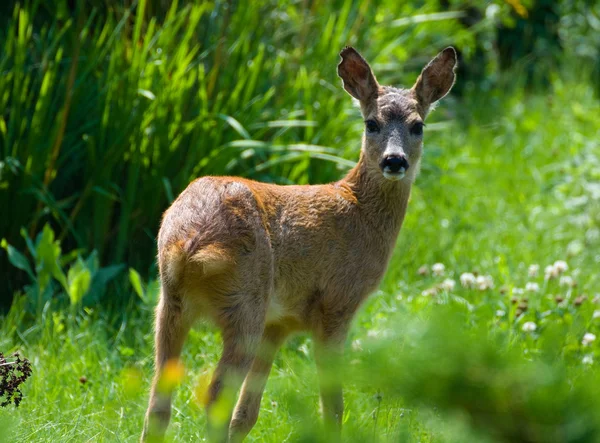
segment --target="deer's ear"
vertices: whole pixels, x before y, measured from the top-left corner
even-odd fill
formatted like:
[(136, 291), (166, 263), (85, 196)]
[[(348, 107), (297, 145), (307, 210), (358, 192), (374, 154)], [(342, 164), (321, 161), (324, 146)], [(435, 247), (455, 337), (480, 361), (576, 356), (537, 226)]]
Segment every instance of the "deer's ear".
[(451, 89), (455, 81), (455, 68), (457, 64), (457, 56), (454, 48), (448, 47), (441, 52), (425, 66), (412, 89), (415, 93), (420, 106), (425, 116), (431, 105), (445, 96)]
[(340, 55), (342, 59), (337, 68), (338, 75), (342, 79), (344, 89), (353, 97), (364, 103), (377, 96), (380, 87), (369, 65), (363, 57), (352, 47), (346, 47), (341, 51)]

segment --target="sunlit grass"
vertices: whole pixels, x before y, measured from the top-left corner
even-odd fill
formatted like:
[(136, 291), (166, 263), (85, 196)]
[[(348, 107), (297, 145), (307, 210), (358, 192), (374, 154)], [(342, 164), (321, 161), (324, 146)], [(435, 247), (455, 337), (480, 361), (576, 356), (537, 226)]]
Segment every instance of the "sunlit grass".
[[(24, 243), (50, 224), (64, 247), (45, 264), (61, 264), (65, 275), (38, 299), (16, 296), (12, 311), (0, 319), (0, 352), (19, 351), (33, 363), (33, 376), (25, 384), (22, 406), (0, 409), (0, 441), (138, 441), (152, 372), (152, 324), (156, 285), (152, 266), (159, 215), (193, 177), (210, 174), (235, 174), (278, 183), (317, 183), (337, 179), (357, 158), (363, 121), (335, 75), (338, 51), (347, 44), (355, 44), (372, 63), (381, 84), (409, 85), (427, 59), (448, 44), (458, 44), (467, 56), (477, 35), (459, 24), (462, 11), (437, 12), (437, 2), (305, 2), (272, 1), (226, 13), (226, 1), (181, 3), (165, 8), (152, 0), (92, 13), (52, 11), (38, 1), (15, 7), (0, 36), (0, 209), (0, 236), (32, 258), (31, 246)], [(424, 162), (386, 279), (357, 316), (347, 344), (345, 439), (349, 441), (479, 442), (486, 441), (598, 441), (600, 336), (600, 107), (591, 86), (570, 70), (568, 77), (551, 72), (552, 88), (545, 94), (531, 95), (520, 86), (520, 75), (495, 76), (492, 91), (471, 83), (463, 98), (448, 97), (427, 123)], [(319, 425), (317, 379), (309, 337), (293, 337), (277, 357), (261, 407), (261, 415), (248, 441), (325, 441)], [(168, 437), (174, 441), (201, 441), (207, 433), (202, 397), (220, 351), (220, 336), (209, 326), (200, 325), (190, 333), (181, 366), (173, 366), (171, 385), (178, 386)], [(79, 254), (93, 271), (88, 294), (70, 266)], [(56, 279), (57, 271), (32, 267), (30, 273)]]
[[(528, 97), (516, 90), (492, 108), (477, 107), (478, 100), (466, 100), (449, 125), (426, 134), (425, 166), (415, 188), (394, 257), (382, 286), (359, 312), (347, 344), (345, 436), (348, 441), (512, 441), (529, 436), (535, 441), (596, 441), (600, 416), (598, 388), (600, 309), (598, 264), (600, 207), (597, 194), (597, 176), (599, 121), (591, 117), (600, 111), (585, 85), (565, 85), (558, 81), (547, 97)], [(19, 324), (19, 303), (1, 325), (0, 348), (9, 352), (19, 350), (32, 361), (34, 371), (20, 408), (0, 411), (3, 441), (134, 441), (139, 438), (152, 370), (152, 306), (131, 304), (114, 316), (97, 307), (74, 316), (46, 309), (34, 324)], [(309, 338), (294, 337), (277, 357), (263, 401), (258, 423), (248, 441), (315, 441), (319, 440), (318, 391)], [(218, 359), (220, 339), (211, 327), (200, 326), (192, 332), (184, 353), (185, 376), (177, 391), (169, 437), (174, 441), (199, 440), (205, 436), (205, 419), (198, 388)]]

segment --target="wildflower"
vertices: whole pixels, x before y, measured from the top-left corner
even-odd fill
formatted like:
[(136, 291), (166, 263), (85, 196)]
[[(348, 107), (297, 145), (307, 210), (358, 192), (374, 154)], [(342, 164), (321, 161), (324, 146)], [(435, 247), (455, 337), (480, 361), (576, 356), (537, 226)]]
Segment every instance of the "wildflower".
[(434, 276), (443, 276), (445, 272), (445, 268), (444, 264), (440, 263), (435, 263), (432, 267), (432, 271)]
[(554, 299), (557, 304), (561, 303), (566, 299), (560, 295), (556, 295)]
[(353, 341), (351, 346), (353, 351), (362, 351), (362, 341), (359, 339), (357, 339)]
[(574, 305), (576, 306), (580, 306), (588, 298), (586, 294), (579, 296), (574, 300)]
[(419, 267), (418, 271), (418, 275), (423, 276), (425, 276), (429, 274), (429, 269), (427, 265), (422, 265), (424, 266)]
[(539, 292), (540, 289), (538, 283), (534, 282), (528, 282), (526, 285), (525, 290), (529, 292)]
[(523, 288), (515, 287), (512, 290), (512, 294), (515, 295), (520, 295), (524, 294), (525, 290)]
[(183, 364), (176, 359), (171, 359), (166, 362), (162, 375), (160, 379), (158, 388), (161, 393), (169, 393), (173, 391), (182, 381), (185, 374), (185, 370)]
[(441, 283), (440, 288), (448, 292), (452, 291), (455, 287), (456, 282), (452, 279), (446, 279)]
[(515, 312), (515, 314), (517, 317), (528, 310), (528, 301), (529, 300), (525, 299), (520, 302), (519, 303)]
[(582, 340), (582, 344), (583, 346), (587, 346), (591, 344), (596, 339), (596, 335), (588, 332), (589, 333), (585, 333)]
[(433, 296), (437, 295), (438, 291), (438, 288), (434, 286), (434, 287), (425, 290), (420, 293), (424, 296)]
[(593, 358), (592, 354), (588, 354), (583, 357), (582, 362), (584, 364), (590, 365), (593, 364)]
[(564, 286), (573, 287), (575, 286), (575, 283), (571, 276), (561, 276), (559, 283), (560, 286)]
[(461, 285), (466, 288), (471, 288), (475, 286), (476, 278), (473, 273), (468, 272), (464, 272), (466, 273), (461, 274), (460, 279)]
[(593, 313), (592, 317), (593, 319), (597, 319), (600, 318), (600, 310), (595, 310)]
[(554, 266), (552, 265), (548, 265), (547, 267), (546, 265), (544, 272), (544, 276), (545, 280), (550, 280), (555, 278), (559, 275), (558, 274)]
[(553, 266), (555, 270), (559, 275), (563, 273), (569, 269), (567, 264), (565, 261), (561, 260), (557, 260), (553, 265)]
[(199, 375), (197, 383), (194, 389), (195, 398), (198, 404), (204, 407), (208, 404), (210, 397), (209, 388), (211, 380), (211, 370), (206, 369)]
[(537, 277), (539, 270), (540, 266), (537, 264), (533, 264), (529, 266), (528, 271), (528, 275), (530, 278), (534, 278)]
[(485, 276), (478, 276), (476, 279), (476, 284), (479, 290), (483, 291), (488, 289), (493, 288), (493, 280), (491, 276), (487, 275)]
[(524, 323), (522, 327), (522, 331), (527, 332), (534, 332), (537, 328), (537, 326), (535, 322), (530, 321), (525, 323)]
[(496, 310), (496, 312), (495, 313), (497, 317), (504, 317), (506, 314), (507, 313), (503, 310)]

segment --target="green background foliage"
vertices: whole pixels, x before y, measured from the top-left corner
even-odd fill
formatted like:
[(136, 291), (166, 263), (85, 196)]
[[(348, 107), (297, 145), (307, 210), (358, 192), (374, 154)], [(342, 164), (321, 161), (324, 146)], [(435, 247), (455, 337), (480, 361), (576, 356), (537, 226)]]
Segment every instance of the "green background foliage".
[[(600, 441), (599, 343), (583, 341), (584, 333), (600, 334), (599, 255), (600, 237), (600, 103), (600, 7), (594, 2), (499, 1), (477, 4), (457, 0), (412, 2), (297, 1), (228, 2), (101, 1), (5, 2), (0, 6), (0, 271), (0, 350), (6, 355), (18, 350), (32, 361), (34, 374), (24, 387), (24, 402), (17, 411), (0, 411), (0, 427), (10, 441), (135, 441), (139, 435), (152, 368), (152, 311), (157, 295), (155, 238), (162, 211), (193, 178), (205, 175), (239, 175), (276, 183), (321, 183), (339, 179), (358, 157), (363, 123), (335, 74), (339, 49), (351, 43), (367, 57), (381, 83), (409, 87), (424, 64), (443, 47), (453, 44), (460, 53), (458, 84), (426, 123), (424, 159), (390, 268), (379, 290), (360, 311), (348, 343), (345, 436), (348, 441)], [(293, 338), (278, 356), (251, 441), (322, 441), (317, 415), (317, 387), (309, 337)], [(201, 326), (193, 330), (183, 358), (188, 371), (178, 392), (169, 436), (177, 442), (203, 438), (206, 420), (196, 398), (201, 373), (217, 362), (220, 339), (211, 327)], [(459, 276), (466, 272), (492, 277), (492, 288), (462, 287)], [(544, 267), (564, 259), (570, 268), (557, 278), (544, 279)], [(444, 263), (444, 275), (432, 275), (431, 264)], [(542, 267), (536, 277), (527, 275), (531, 263)]]

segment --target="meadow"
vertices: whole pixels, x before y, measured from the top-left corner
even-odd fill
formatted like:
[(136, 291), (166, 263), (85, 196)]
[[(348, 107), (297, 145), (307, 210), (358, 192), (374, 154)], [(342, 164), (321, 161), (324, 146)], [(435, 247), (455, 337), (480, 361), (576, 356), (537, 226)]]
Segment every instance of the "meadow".
[[(22, 405), (0, 408), (0, 441), (138, 441), (141, 430), (152, 369), (152, 317), (158, 291), (153, 247), (160, 213), (194, 175), (237, 174), (280, 183), (315, 183), (338, 179), (357, 160), (363, 121), (335, 76), (338, 50), (349, 42), (364, 49), (382, 83), (411, 84), (423, 62), (449, 43), (468, 48), (489, 37), (485, 21), (475, 36), (457, 23), (460, 12), (437, 11), (433, 4), (371, 7), (346, 2), (307, 10), (276, 3), (217, 15), (221, 2), (169, 9), (163, 21), (148, 18), (153, 4), (141, 2), (125, 19), (116, 13), (97, 14), (98, 22), (76, 9), (72, 20), (59, 17), (45, 28), (47, 40), (32, 38), (33, 9), (15, 8), (0, 64), (3, 105), (10, 111), (0, 118), (0, 197), (3, 208), (3, 273), (10, 280), (11, 306), (0, 318), (0, 351), (7, 355), (17, 351), (31, 361), (34, 375), (24, 383)], [(590, 68), (565, 57), (553, 70), (543, 69), (545, 88), (532, 88), (525, 63), (500, 74), (492, 60), (464, 60), (465, 69), (484, 62), (485, 80), (458, 77), (459, 92), (444, 100), (427, 121), (423, 164), (386, 278), (357, 315), (346, 347), (344, 441), (477, 442), (600, 442), (600, 104)], [(262, 403), (260, 416), (248, 442), (326, 441), (319, 424), (318, 387), (310, 336), (293, 337), (278, 354)], [(207, 377), (219, 358), (220, 337), (210, 325), (198, 324), (187, 341), (168, 437), (171, 441), (202, 441), (207, 423), (201, 402)], [(81, 64), (71, 78), (72, 63), (69, 25), (81, 33)], [(63, 98), (68, 85), (74, 86), (71, 117), (66, 119)], [(43, 73), (22, 68), (38, 55), (48, 64)], [(267, 10), (274, 19), (267, 26), (251, 28)], [(271, 31), (281, 40), (279, 50), (270, 48)], [(241, 33), (217, 39), (228, 26)], [(500, 13), (512, 14), (509, 4), (502, 4)], [(215, 29), (191, 26), (211, 21)]]

